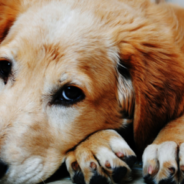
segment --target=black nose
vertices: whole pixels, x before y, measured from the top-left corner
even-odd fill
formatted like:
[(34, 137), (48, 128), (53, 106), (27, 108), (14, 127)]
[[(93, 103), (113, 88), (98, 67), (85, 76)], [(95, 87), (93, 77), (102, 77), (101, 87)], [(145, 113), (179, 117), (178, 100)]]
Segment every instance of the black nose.
[(0, 179), (5, 175), (8, 169), (8, 165), (2, 161), (0, 159)]

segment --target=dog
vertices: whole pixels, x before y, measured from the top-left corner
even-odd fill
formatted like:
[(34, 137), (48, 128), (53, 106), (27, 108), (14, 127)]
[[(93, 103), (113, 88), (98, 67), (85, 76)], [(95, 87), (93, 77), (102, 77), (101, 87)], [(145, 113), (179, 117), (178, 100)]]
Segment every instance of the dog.
[(146, 0), (7, 0), (0, 0), (0, 184), (34, 184), (43, 182), (57, 171), (57, 170), (64, 161), (74, 183), (120, 183), (128, 180), (136, 157), (135, 153), (128, 144), (116, 130), (126, 129), (129, 125), (133, 125), (134, 139), (138, 150), (143, 151), (143, 174), (146, 182), (163, 183), (182, 183), (184, 167), (184, 138), (183, 134), (184, 94), (184, 10), (179, 7), (168, 4), (157, 5)]

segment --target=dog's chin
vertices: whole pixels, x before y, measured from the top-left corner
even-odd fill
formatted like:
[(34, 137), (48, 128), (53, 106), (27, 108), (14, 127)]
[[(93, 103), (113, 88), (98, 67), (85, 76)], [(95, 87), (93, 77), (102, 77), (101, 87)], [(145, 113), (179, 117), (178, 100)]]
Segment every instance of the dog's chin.
[[(56, 171), (56, 172), (52, 174), (54, 175), (52, 175), (47, 179), (43, 182), (45, 183), (53, 182), (59, 180), (60, 180), (66, 177), (69, 177), (69, 174), (66, 168), (66, 166), (64, 162)], [(38, 184), (42, 184), (44, 183), (42, 182)]]

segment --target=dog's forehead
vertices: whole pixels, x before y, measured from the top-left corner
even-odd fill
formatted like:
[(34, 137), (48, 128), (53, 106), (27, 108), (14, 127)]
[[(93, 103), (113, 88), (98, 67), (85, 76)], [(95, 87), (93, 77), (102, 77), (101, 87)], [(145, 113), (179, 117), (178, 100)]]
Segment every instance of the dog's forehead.
[[(58, 45), (64, 46), (69, 48), (73, 47), (86, 47), (91, 41), (91, 45), (97, 41), (100, 36), (101, 42), (110, 42), (106, 35), (107, 30), (104, 26), (104, 22), (99, 20), (99, 18), (94, 12), (94, 10), (89, 8), (87, 12), (84, 8), (75, 7), (72, 3), (64, 3), (64, 1), (52, 1), (48, 2), (46, 1), (42, 3), (45, 5), (36, 4), (23, 13), (19, 15), (11, 30), (6, 42), (13, 39), (20, 44), (23, 40), (33, 46), (39, 48), (43, 45), (53, 44)], [(109, 43), (103, 43), (108, 45)]]
[[(55, 80), (62, 76), (61, 81), (67, 77), (66, 72), (76, 77), (80, 75), (86, 82), (91, 70), (91, 78), (94, 78), (94, 74), (99, 79), (101, 74), (104, 77), (108, 75), (102, 73), (102, 68), (107, 67), (106, 71), (108, 71), (113, 67), (118, 58), (116, 48), (112, 46), (113, 44), (108, 36), (107, 31), (102, 25), (103, 23), (99, 21), (93, 12), (87, 11), (86, 12), (77, 8), (72, 8), (73, 5), (63, 3), (63, 1), (53, 2), (51, 1), (40, 8), (41, 4), (31, 8), (26, 12), (19, 16), (11, 29), (9, 34), (2, 44), (5, 45), (11, 57), (13, 56), (17, 62), (28, 66), (23, 68), (28, 69), (45, 68), (45, 71), (52, 73), (48, 76), (55, 76), (53, 80)], [(37, 74), (41, 74), (41, 72), (37, 72)], [(0, 53), (3, 53), (1, 48)]]

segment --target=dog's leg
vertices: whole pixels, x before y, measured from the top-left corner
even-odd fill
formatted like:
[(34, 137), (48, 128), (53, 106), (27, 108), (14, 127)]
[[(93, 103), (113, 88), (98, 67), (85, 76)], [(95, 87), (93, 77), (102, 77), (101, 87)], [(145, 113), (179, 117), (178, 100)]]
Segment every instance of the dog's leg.
[(182, 184), (184, 181), (184, 117), (182, 117), (169, 123), (158, 135), (154, 142), (145, 149), (143, 156), (143, 173), (145, 180), (146, 183), (151, 184), (153, 183), (158, 184), (156, 183), (163, 184), (173, 184), (178, 183)]
[(66, 158), (66, 162), (67, 168), (74, 183), (81, 184), (99, 184), (116, 183), (120, 183), (125, 180), (129, 180), (131, 169), (136, 159), (135, 153), (131, 150), (129, 146), (119, 134), (113, 130), (103, 130), (92, 135), (78, 146), (77, 146), (76, 150), (72, 151), (68, 154)]

